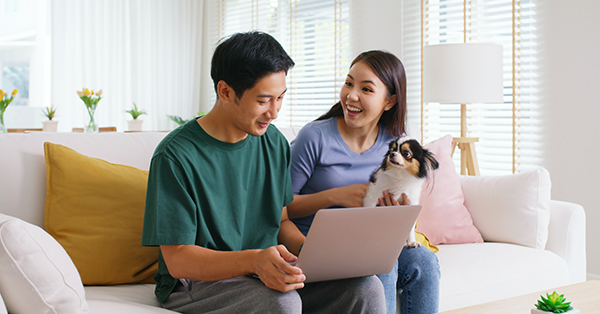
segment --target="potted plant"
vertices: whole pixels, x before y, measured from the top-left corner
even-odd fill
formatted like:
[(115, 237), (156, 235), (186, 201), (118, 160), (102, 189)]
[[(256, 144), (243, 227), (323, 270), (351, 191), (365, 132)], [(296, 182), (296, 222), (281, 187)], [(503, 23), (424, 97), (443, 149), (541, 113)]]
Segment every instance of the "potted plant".
[(56, 108), (55, 110), (54, 105), (50, 106), (52, 107), (46, 107), (46, 108), (42, 110), (44, 114), (48, 119), (47, 121), (43, 121), (43, 131), (46, 132), (55, 132), (57, 131), (57, 127), (58, 121), (53, 120), (54, 117), (56, 113)]
[(145, 110), (139, 110), (136, 104), (134, 102), (133, 105), (132, 109), (125, 111), (128, 113), (132, 116), (132, 120), (128, 120), (128, 130), (131, 131), (140, 131), (142, 130), (142, 126), (143, 120), (137, 118), (143, 114), (147, 114)]
[[(170, 120), (174, 122), (179, 126), (183, 125), (184, 124), (189, 121), (191, 120), (189, 119), (185, 120), (181, 117), (176, 115), (167, 115), (167, 116)], [(204, 111), (202, 112), (198, 112), (196, 116), (202, 116), (207, 114), (208, 112), (209, 111)]]
[(173, 115), (167, 115), (171, 121), (175, 122), (176, 124), (180, 126), (184, 124), (190, 120), (185, 120), (179, 116)]
[(572, 302), (566, 302), (566, 297), (565, 299), (564, 294), (560, 295), (555, 291), (551, 294), (546, 293), (546, 299), (544, 296), (540, 296), (541, 298), (535, 306), (531, 311), (532, 314), (539, 314), (543, 313), (545, 314), (552, 313), (559, 313), (578, 314), (581, 312), (577, 309), (574, 309), (570, 304)]

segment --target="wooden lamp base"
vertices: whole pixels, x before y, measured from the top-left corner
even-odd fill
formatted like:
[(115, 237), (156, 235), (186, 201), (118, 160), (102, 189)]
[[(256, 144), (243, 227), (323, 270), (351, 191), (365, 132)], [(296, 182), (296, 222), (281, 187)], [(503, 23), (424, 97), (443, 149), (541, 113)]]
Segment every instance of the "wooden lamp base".
[(452, 138), (456, 146), (453, 147), (452, 156), (457, 145), (458, 146), (461, 151), (461, 175), (471, 175), (478, 176), (480, 175), (479, 170), (475, 148), (475, 143), (479, 141), (479, 138), (460, 137), (456, 138)]

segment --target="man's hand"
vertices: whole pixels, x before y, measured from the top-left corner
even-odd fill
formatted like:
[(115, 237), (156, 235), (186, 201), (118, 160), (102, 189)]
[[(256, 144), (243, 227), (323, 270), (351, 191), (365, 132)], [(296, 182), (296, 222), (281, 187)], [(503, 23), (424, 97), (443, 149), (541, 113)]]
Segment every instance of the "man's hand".
[(410, 205), (410, 201), (405, 193), (402, 193), (400, 198), (397, 200), (394, 199), (394, 195), (390, 193), (386, 190), (383, 194), (383, 197), (378, 199), (378, 205), (381, 206), (391, 206), (406, 205)]
[(260, 251), (255, 262), (255, 272), (263, 283), (269, 288), (283, 292), (304, 288), (304, 281), (306, 278), (301, 269), (288, 264), (296, 261), (297, 257), (288, 251), (284, 245), (278, 245)]

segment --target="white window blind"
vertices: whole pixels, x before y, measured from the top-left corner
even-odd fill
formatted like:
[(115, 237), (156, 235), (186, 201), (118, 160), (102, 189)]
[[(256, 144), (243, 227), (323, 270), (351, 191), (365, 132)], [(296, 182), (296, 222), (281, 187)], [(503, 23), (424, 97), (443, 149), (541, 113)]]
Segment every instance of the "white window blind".
[(281, 110), (275, 124), (280, 127), (301, 126), (323, 114), (339, 99), (338, 92), (344, 81), (349, 64), (350, 53), (349, 36), (349, 17), (348, 0), (219, 0), (219, 38), (238, 32), (256, 30), (267, 32), (277, 39), (295, 62), (295, 66), (288, 74), (287, 80), (288, 90)]
[[(422, 96), (422, 46), (447, 43), (480, 42), (496, 43), (503, 45), (504, 71), (504, 102), (500, 104), (467, 104), (468, 137), (479, 137), (476, 147), (480, 170), (482, 175), (500, 175), (540, 168), (542, 161), (540, 112), (536, 89), (537, 80), (536, 71), (536, 27), (535, 0), (471, 0), (423, 0), (421, 1), (403, 1), (402, 17), (403, 21), (403, 53), (402, 57), (407, 73), (408, 121), (418, 121), (421, 125), (423, 142), (427, 143), (447, 134), (451, 134), (456, 137), (460, 135), (460, 105), (431, 103), (424, 103)], [(460, 166), (460, 155), (457, 150), (454, 156), (455, 164)]]

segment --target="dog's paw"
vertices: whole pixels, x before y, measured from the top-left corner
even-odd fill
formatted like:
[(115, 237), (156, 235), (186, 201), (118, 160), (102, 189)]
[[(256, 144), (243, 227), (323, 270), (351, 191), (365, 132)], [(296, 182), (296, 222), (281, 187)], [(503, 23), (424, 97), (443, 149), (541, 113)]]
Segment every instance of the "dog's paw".
[(415, 248), (421, 246), (421, 243), (417, 241), (410, 241), (406, 243), (409, 248)]

